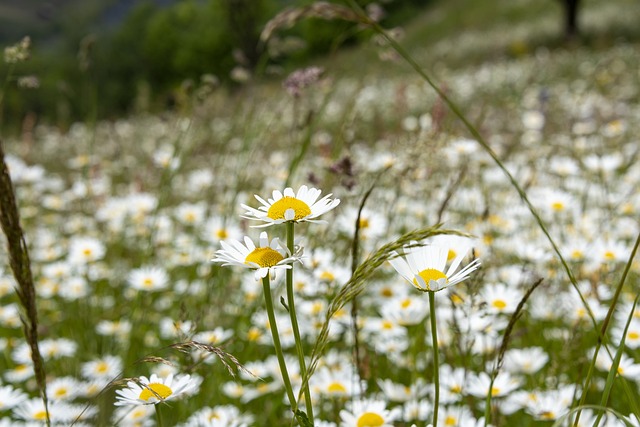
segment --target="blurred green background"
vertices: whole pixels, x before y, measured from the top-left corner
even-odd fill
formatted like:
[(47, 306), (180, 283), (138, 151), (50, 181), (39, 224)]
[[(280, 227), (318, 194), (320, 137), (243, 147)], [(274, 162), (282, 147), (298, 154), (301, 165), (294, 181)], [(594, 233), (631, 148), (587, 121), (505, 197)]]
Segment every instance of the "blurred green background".
[[(117, 118), (135, 112), (148, 111), (154, 113), (178, 107), (205, 86), (232, 92), (241, 88), (248, 78), (257, 81), (273, 80), (279, 82), (294, 69), (315, 63), (331, 54), (370, 38), (370, 33), (350, 22), (335, 20), (305, 19), (288, 29), (279, 31), (267, 47), (259, 43), (259, 36), (266, 23), (285, 8), (313, 4), (312, 0), (0, 0), (0, 46), (10, 46), (30, 35), (32, 42), (31, 60), (16, 65), (13, 76), (36, 76), (40, 85), (35, 90), (15, 90), (15, 82), (6, 81), (0, 90), (3, 94), (0, 127), (4, 132), (19, 133), (24, 127), (39, 123), (51, 124), (64, 130), (74, 122)], [(620, 38), (637, 38), (640, 26), (635, 25), (635, 30), (618, 25), (608, 25), (605, 39), (600, 33), (594, 40), (592, 27), (580, 35), (569, 18), (601, 0), (567, 0), (515, 1), (506, 9), (489, 0), (356, 0), (365, 8), (380, 7), (384, 12), (380, 23), (386, 28), (407, 27), (405, 45), (419, 49), (439, 38), (451, 37), (471, 28), (484, 32), (504, 26), (515, 29), (535, 17), (553, 15), (553, 39), (540, 32), (539, 40), (519, 40), (516, 32), (505, 32), (505, 39), (513, 38), (506, 53), (503, 48), (500, 54), (524, 54), (532, 52), (536, 46), (554, 47), (589, 43), (591, 47), (605, 48)], [(363, 72), (362, 65), (367, 59), (354, 54), (353, 58), (343, 56), (337, 61), (345, 71)], [(0, 79), (6, 80), (8, 65), (0, 61)], [(621, 16), (629, 12), (625, 1), (617, 1)], [(464, 58), (468, 63), (485, 51)], [(429, 23), (425, 22), (425, 12), (433, 13)], [(573, 4), (577, 13), (566, 13)]]
[[(64, 127), (75, 121), (117, 117), (137, 109), (160, 110), (173, 107), (183, 90), (201, 83), (204, 75), (206, 82), (232, 88), (246, 75), (269, 77), (304, 64), (312, 57), (326, 53), (342, 45), (355, 43), (362, 34), (354, 30), (354, 24), (341, 21), (307, 20), (278, 35), (282, 40), (277, 54), (267, 55), (266, 49), (258, 43), (260, 32), (266, 22), (286, 7), (308, 4), (313, 2), (277, 0), (161, 0), (149, 1), (105, 0), (0, 0), (0, 45), (5, 46), (14, 44), (27, 34), (32, 40), (32, 58), (19, 66), (15, 74), (37, 76), (41, 85), (36, 91), (6, 91), (4, 125), (10, 129), (17, 127), (28, 111), (38, 120)], [(428, 4), (431, 0), (395, 0), (384, 5), (385, 13), (384, 24), (391, 26), (402, 23)], [(365, 8), (372, 0), (359, 0)]]

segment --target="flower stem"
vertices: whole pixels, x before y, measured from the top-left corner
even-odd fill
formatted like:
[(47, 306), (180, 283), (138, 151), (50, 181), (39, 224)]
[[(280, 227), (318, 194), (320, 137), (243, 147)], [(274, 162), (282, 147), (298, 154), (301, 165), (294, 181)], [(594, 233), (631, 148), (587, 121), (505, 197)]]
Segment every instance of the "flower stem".
[(159, 427), (163, 427), (163, 425), (161, 413), (160, 408), (160, 403), (156, 403), (158, 404), (154, 404), (156, 414), (157, 422), (157, 426)]
[[(288, 309), (292, 326), (296, 348), (300, 369), (301, 378), (305, 378), (307, 370), (304, 356), (295, 307), (293, 287), (293, 263), (290, 269), (286, 270), (286, 288)], [(287, 247), (291, 256), (294, 252), (294, 222), (289, 220), (286, 224), (286, 231)], [(304, 385), (305, 403), (307, 412), (307, 416), (312, 425), (314, 420), (313, 409), (308, 381)]]
[(262, 279), (265, 303), (275, 351), (284, 383), (288, 398), (294, 413), (297, 411), (297, 405), (290, 379), (288, 373), (281, 346), (278, 332), (273, 303), (270, 286), (270, 282), (269, 273)]
[(430, 308), (430, 318), (433, 347), (433, 361), (434, 365), (433, 372), (433, 380), (435, 388), (433, 407), (433, 417), (432, 426), (437, 427), (439, 400), (439, 357), (436, 319), (435, 296), (435, 292), (431, 291), (428, 291)]

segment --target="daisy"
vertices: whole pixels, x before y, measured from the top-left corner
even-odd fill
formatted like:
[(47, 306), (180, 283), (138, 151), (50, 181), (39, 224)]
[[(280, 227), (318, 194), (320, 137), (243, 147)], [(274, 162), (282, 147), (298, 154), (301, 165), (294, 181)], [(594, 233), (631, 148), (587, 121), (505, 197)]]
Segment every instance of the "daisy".
[(386, 409), (386, 402), (382, 400), (354, 400), (350, 406), (349, 410), (344, 409), (340, 411), (340, 417), (342, 421), (340, 427), (393, 427), (392, 422), (400, 418), (401, 412), (401, 408), (396, 408), (390, 411)]
[(318, 200), (321, 190), (304, 185), (299, 188), (298, 193), (294, 193), (293, 189), (289, 187), (285, 189), (283, 194), (277, 190), (272, 191), (273, 198), (270, 198), (266, 201), (255, 194), (255, 198), (263, 205), (257, 209), (252, 208), (244, 204), (240, 205), (248, 211), (241, 217), (249, 219), (255, 219), (266, 222), (262, 227), (278, 224), (289, 221), (299, 222), (303, 221), (312, 222), (324, 222), (314, 219), (319, 216), (333, 209), (340, 203), (339, 199), (331, 199), (332, 194), (329, 194)]
[(72, 237), (69, 245), (68, 262), (73, 265), (84, 265), (103, 258), (106, 251), (104, 244), (96, 238), (83, 236)]
[(47, 394), (49, 399), (53, 401), (68, 401), (72, 400), (78, 396), (80, 389), (78, 380), (72, 377), (61, 377), (53, 380), (47, 385)]
[(135, 269), (130, 272), (127, 278), (127, 281), (131, 288), (138, 290), (153, 291), (161, 290), (167, 287), (169, 279), (167, 272), (163, 268), (147, 266)]
[(266, 231), (260, 234), (259, 246), (256, 246), (249, 236), (244, 236), (244, 244), (236, 240), (229, 240), (221, 242), (222, 249), (216, 251), (216, 257), (212, 259), (212, 262), (220, 262), (224, 266), (239, 266), (255, 270), (255, 279), (258, 280), (263, 278), (270, 274), (271, 278), (275, 279), (278, 271), (292, 268), (290, 263), (294, 261), (299, 260), (299, 256), (292, 256), (286, 248), (281, 245), (277, 237), (269, 241)]
[(122, 370), (123, 366), (122, 359), (118, 356), (107, 355), (100, 358), (86, 362), (81, 365), (81, 373), (83, 377), (92, 380), (99, 380), (108, 381), (118, 376)]
[(10, 385), (0, 386), (0, 412), (6, 410), (10, 409), (18, 405), (27, 400), (28, 396), (20, 390), (14, 388)]
[(199, 382), (193, 380), (190, 375), (180, 375), (176, 376), (170, 375), (165, 379), (161, 378), (154, 374), (148, 378), (143, 376), (138, 378), (137, 382), (131, 381), (127, 382), (127, 388), (120, 390), (116, 390), (116, 399), (115, 406), (140, 405), (155, 404), (164, 401), (174, 399), (184, 394), (188, 394), (194, 391), (198, 386)]
[(132, 409), (129, 407), (120, 407), (115, 409), (113, 416), (114, 423), (117, 419), (119, 426), (126, 427), (150, 427), (155, 426), (154, 417), (155, 412), (153, 408), (149, 406), (137, 406)]
[(533, 374), (538, 371), (548, 362), (549, 358), (548, 354), (540, 347), (528, 347), (530, 348), (516, 349), (511, 349), (505, 353), (504, 365), (506, 370), (511, 373), (516, 373)]
[(479, 267), (480, 262), (477, 258), (457, 272), (456, 272), (468, 250), (458, 251), (446, 270), (448, 256), (450, 249), (444, 246), (425, 245), (410, 247), (405, 245), (404, 256), (398, 256), (390, 260), (391, 265), (395, 268), (398, 273), (420, 291), (438, 291), (463, 281), (468, 277), (470, 273)]

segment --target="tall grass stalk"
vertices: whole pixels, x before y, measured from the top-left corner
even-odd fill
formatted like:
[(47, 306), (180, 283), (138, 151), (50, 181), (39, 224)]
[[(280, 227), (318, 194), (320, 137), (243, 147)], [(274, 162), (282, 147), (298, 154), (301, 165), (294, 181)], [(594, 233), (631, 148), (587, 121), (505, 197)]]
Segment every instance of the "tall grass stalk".
[(47, 426), (51, 426), (46, 387), (46, 373), (44, 363), (38, 346), (38, 319), (36, 299), (36, 295), (27, 244), (22, 230), (13, 186), (5, 160), (4, 150), (0, 139), (0, 223), (7, 240), (10, 267), (18, 285), (16, 290), (23, 312), (21, 316), (25, 337), (31, 351), (31, 358), (38, 388), (44, 404)]

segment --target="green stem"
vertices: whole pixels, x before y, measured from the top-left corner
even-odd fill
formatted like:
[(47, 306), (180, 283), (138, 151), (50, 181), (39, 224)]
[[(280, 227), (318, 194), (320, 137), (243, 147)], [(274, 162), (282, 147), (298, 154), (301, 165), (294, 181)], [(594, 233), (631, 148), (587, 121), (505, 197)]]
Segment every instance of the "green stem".
[(159, 427), (163, 427), (162, 417), (161, 414), (160, 407), (160, 403), (158, 403), (154, 405), (156, 414), (157, 422), (157, 426)]
[(270, 286), (270, 279), (268, 273), (262, 280), (263, 284), (264, 298), (270, 326), (274, 348), (277, 358), (288, 398), (294, 413), (297, 411), (297, 403), (294, 395), (293, 390), (284, 358), (279, 337)]
[[(290, 269), (286, 270), (286, 287), (288, 310), (290, 317), (300, 369), (301, 378), (305, 377), (307, 372), (305, 360), (295, 307), (293, 284), (293, 263)], [(305, 404), (307, 412), (307, 416), (312, 424), (314, 419), (310, 390), (308, 382), (304, 384), (303, 390), (305, 397)], [(286, 231), (287, 247), (291, 255), (294, 253), (294, 222), (289, 220), (286, 224)]]
[(437, 427), (439, 399), (439, 359), (436, 316), (435, 299), (435, 292), (428, 291), (430, 308), (430, 318), (433, 347), (433, 361), (434, 365), (433, 370), (433, 378), (435, 389), (433, 406), (434, 404), (432, 426)]

